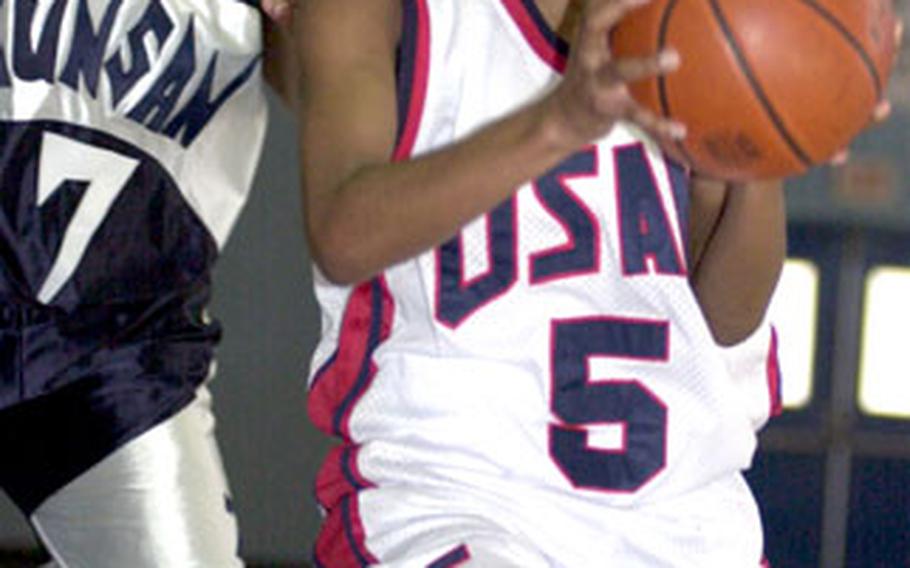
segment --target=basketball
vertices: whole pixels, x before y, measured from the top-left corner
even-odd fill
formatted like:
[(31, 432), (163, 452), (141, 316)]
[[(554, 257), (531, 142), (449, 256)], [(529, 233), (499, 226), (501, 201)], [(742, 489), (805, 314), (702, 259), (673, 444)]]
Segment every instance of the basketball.
[(801, 173), (814, 165), (826, 162), (870, 123), (874, 107), (882, 98), (895, 56), (894, 15), (892, 0), (656, 0), (629, 13), (611, 33), (610, 44), (613, 56), (647, 56), (669, 46), (681, 53), (681, 68), (663, 76), (630, 84), (632, 97), (655, 113), (681, 121), (688, 128), (685, 140), (662, 145), (669, 155), (702, 174), (729, 180), (776, 178)]

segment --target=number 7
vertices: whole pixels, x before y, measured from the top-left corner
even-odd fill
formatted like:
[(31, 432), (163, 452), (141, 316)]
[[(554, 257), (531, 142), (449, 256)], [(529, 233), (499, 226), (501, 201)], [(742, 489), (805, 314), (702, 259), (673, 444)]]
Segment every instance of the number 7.
[(37, 191), (37, 204), (39, 208), (67, 181), (87, 181), (88, 186), (66, 230), (56, 258), (38, 294), (38, 300), (43, 303), (49, 303), (71, 277), (82, 258), (93, 236), (104, 220), (115, 199), (139, 165), (139, 160), (51, 132), (44, 132), (40, 152)]

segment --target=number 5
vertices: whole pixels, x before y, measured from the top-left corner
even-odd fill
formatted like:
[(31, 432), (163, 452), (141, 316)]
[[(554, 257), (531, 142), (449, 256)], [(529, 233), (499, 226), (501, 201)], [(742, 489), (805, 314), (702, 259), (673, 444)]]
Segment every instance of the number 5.
[[(667, 362), (669, 350), (669, 328), (666, 322), (599, 317), (591, 318), (556, 320), (552, 323), (552, 381), (551, 408), (561, 422), (550, 425), (549, 438), (551, 456), (574, 487), (615, 492), (634, 492), (658, 474), (665, 466), (667, 411), (666, 405), (635, 378), (599, 380), (591, 378), (588, 363), (591, 357), (605, 357), (630, 359), (657, 364)], [(599, 424), (621, 425), (623, 432), (623, 446), (619, 449), (597, 449), (589, 444), (589, 428)]]
[(84, 254), (93, 236), (105, 218), (115, 199), (138, 166), (140, 161), (109, 150), (51, 132), (44, 132), (39, 159), (37, 195), (37, 204), (40, 208), (66, 181), (80, 181), (89, 184), (66, 230), (56, 258), (38, 294), (38, 300), (43, 303), (49, 303), (73, 274)]

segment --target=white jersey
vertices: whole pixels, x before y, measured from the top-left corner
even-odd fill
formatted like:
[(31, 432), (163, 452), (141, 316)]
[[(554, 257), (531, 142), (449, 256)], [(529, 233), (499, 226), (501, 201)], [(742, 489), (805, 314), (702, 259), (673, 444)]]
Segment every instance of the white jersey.
[[(753, 502), (738, 472), (749, 465), (756, 444), (755, 427), (766, 419), (772, 400), (765, 371), (769, 335), (759, 333), (745, 360), (759, 373), (731, 374), (730, 360), (743, 354), (720, 349), (714, 342), (688, 282), (685, 254), (686, 176), (633, 128), (620, 124), (604, 139), (583, 149), (521, 189), (491, 212), (471, 222), (451, 241), (389, 269), (373, 280), (353, 288), (333, 286), (317, 275), (315, 288), (324, 313), (322, 340), (315, 353), (310, 381), (310, 413), (316, 425), (346, 441), (328, 458), (317, 483), (317, 495), (329, 514), (315, 557), (326, 566), (378, 564), (431, 565), (434, 555), (402, 561), (401, 549), (420, 550), (407, 536), (433, 515), (414, 503), (433, 494), (450, 517), (486, 517), (531, 540), (554, 565), (593, 566), (592, 559), (609, 558), (614, 566), (758, 566), (762, 541)], [(567, 51), (530, 0), (415, 0), (406, 2), (399, 70), (401, 125), (396, 159), (415, 157), (447, 145), (546, 93), (559, 80)], [(344, 547), (332, 545), (335, 534), (346, 534)]]

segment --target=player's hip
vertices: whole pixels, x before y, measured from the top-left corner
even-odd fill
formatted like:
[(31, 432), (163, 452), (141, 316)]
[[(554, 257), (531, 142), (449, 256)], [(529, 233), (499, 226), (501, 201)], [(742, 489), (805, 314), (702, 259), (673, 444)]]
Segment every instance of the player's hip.
[[(648, 498), (651, 493), (682, 492), (748, 466), (755, 446), (755, 435), (749, 422), (725, 396), (696, 397), (687, 388), (705, 388), (699, 381), (675, 379), (671, 373), (652, 382), (651, 377), (584, 382), (582, 377), (561, 383), (544, 371), (545, 364), (407, 355), (382, 352), (359, 367), (339, 357), (330, 362), (321, 378), (314, 383), (307, 399), (311, 418), (324, 432), (342, 438), (367, 468), (375, 467), (374, 475), (392, 481), (407, 473), (400, 465), (438, 471), (458, 462), (467, 470), (499, 472), (534, 485), (572, 492), (577, 488), (625, 503)], [(615, 376), (629, 377), (628, 369), (618, 369)]]
[(738, 476), (734, 475), (663, 503), (623, 508), (558, 498), (536, 490), (523, 490), (521, 484), (506, 483), (484, 487), (456, 487), (414, 482), (368, 487), (336, 502), (329, 510), (317, 544), (316, 555), (325, 565), (340, 566), (378, 565), (399, 567), (432, 566), (450, 556), (465, 562), (467, 566), (486, 566), (495, 557), (497, 566), (522, 566), (587, 567), (604, 565), (604, 559), (610, 559), (610, 565), (646, 568), (757, 566), (762, 556), (761, 526), (752, 496)]
[(9, 458), (0, 470), (0, 485), (24, 511), (29, 512), (51, 493), (126, 442), (179, 411), (193, 399), (195, 389), (209, 376), (218, 327), (185, 312), (186, 306), (170, 311), (141, 310), (127, 319), (116, 317), (127, 312), (103, 310), (106, 315), (82, 334), (69, 327), (66, 319), (34, 307), (23, 320), (23, 311), (11, 309), (7, 303), (6, 312), (15, 315), (0, 326), (0, 450)]

